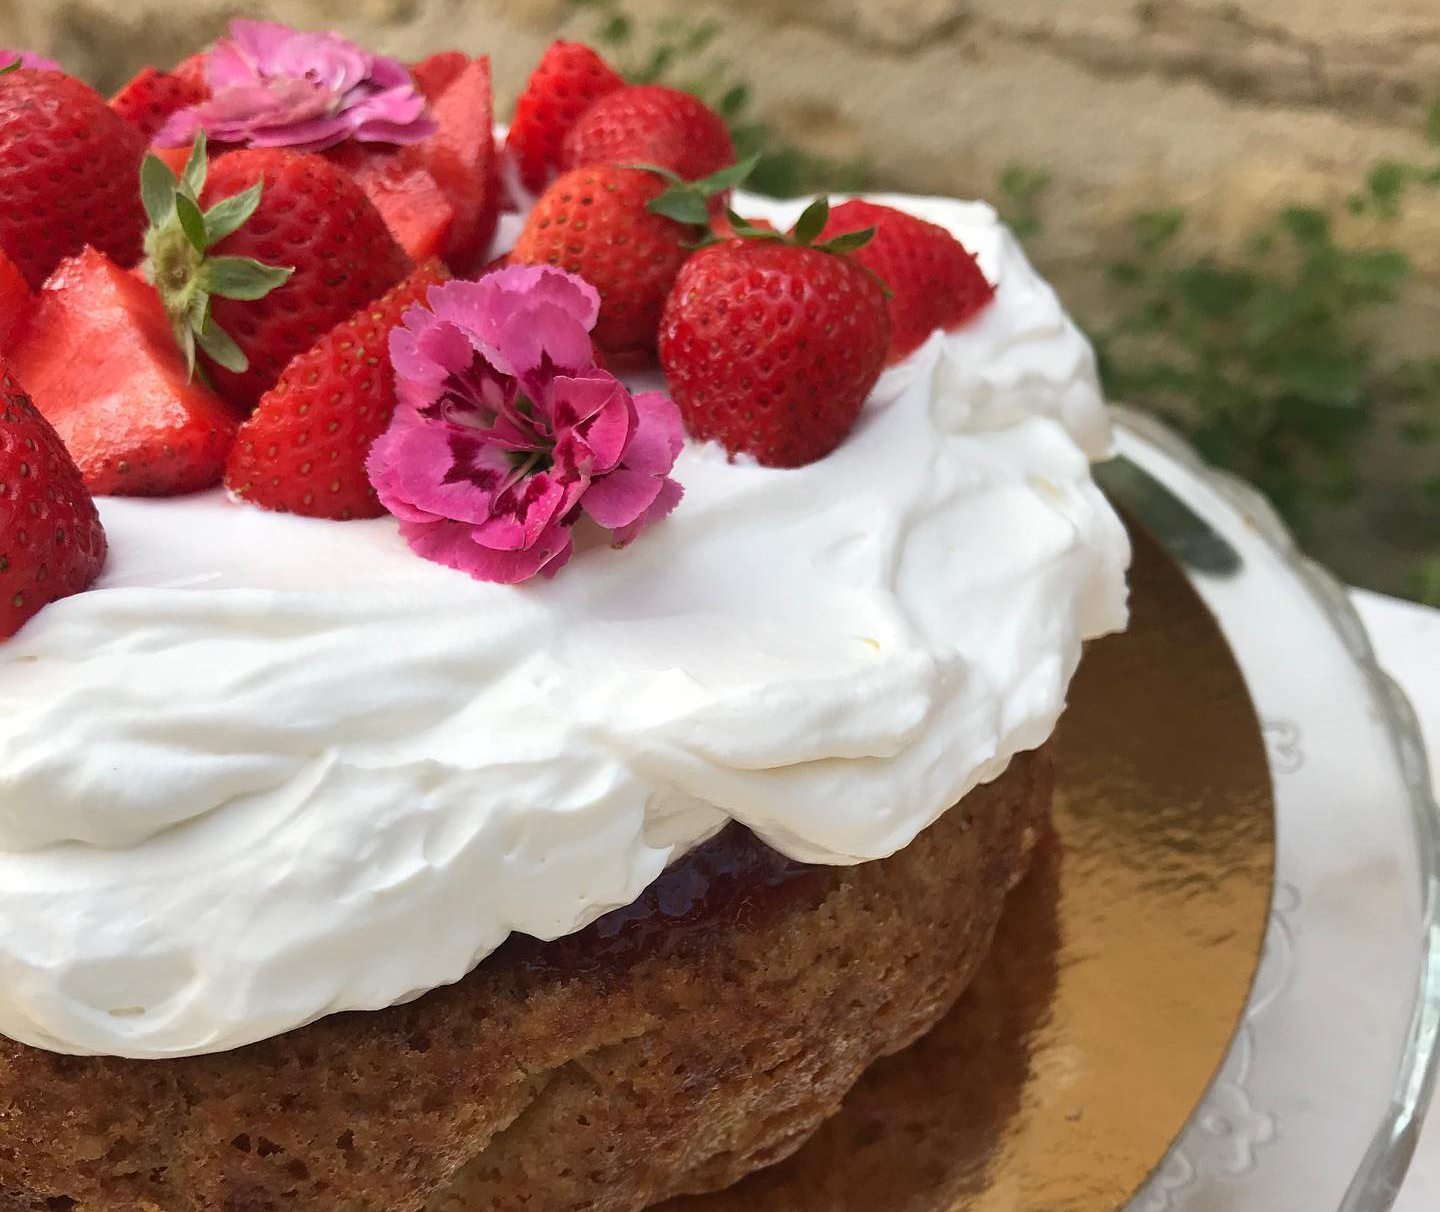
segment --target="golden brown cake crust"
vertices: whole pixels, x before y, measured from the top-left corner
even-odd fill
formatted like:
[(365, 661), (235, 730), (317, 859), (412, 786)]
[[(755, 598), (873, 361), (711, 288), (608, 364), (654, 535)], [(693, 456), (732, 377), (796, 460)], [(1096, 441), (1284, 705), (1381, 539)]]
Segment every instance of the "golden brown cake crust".
[(632, 1212), (671, 1195), (713, 1189), (791, 1153), (829, 1116), (865, 1067), (925, 1032), (955, 1001), (988, 948), (1005, 893), (1018, 879), (1050, 808), (1051, 765), (1044, 752), (1023, 756), (894, 857), (850, 868), (795, 868), (736, 831), (670, 874), (637, 905), (555, 945), (513, 941), (463, 981), (402, 1008), (334, 1017), (263, 1044), (222, 1055), (164, 1063), (61, 1057), (0, 1040), (0, 1212), (562, 1212)]

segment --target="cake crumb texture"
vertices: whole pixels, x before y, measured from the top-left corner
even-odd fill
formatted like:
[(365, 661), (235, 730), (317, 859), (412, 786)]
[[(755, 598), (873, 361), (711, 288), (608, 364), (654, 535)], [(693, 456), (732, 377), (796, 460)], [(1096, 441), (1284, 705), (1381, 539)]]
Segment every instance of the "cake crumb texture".
[(226, 1054), (157, 1062), (59, 1056), (0, 1039), (0, 1212), (633, 1212), (671, 1196), (717, 1189), (793, 1153), (831, 1113), (868, 1064), (915, 1041), (954, 1004), (989, 947), (1005, 894), (1021, 876), (1051, 806), (1052, 764), (1043, 750), (1017, 757), (1000, 780), (980, 788), (894, 857), (852, 867), (792, 869), (773, 881), (754, 874), (730, 880), (725, 896), (669, 919), (663, 892), (646, 893), (660, 929), (614, 916), (554, 945), (514, 940), (460, 983), (389, 1011), (335, 1016), (279, 1038)]

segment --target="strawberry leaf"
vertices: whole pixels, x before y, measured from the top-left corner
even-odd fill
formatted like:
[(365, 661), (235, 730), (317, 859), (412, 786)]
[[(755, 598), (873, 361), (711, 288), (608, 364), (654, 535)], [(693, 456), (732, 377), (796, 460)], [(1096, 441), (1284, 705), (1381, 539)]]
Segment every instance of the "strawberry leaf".
[(23, 63), (18, 56), (14, 60), (4, 66), (0, 66), (0, 76), (7, 75), (20, 69)]
[(667, 167), (647, 162), (632, 162), (618, 166), (623, 168), (649, 172), (659, 176), (672, 186), (682, 186), (686, 184), (685, 180), (672, 170)]
[(221, 200), (204, 213), (204, 221), (208, 246), (213, 246), (240, 228), (254, 213), (260, 203), (263, 187), (262, 182), (258, 182), (241, 193)]
[(194, 249), (202, 254), (206, 248), (206, 232), (204, 219), (197, 203), (184, 192), (177, 192), (174, 200), (175, 212), (184, 235)]
[(704, 198), (682, 186), (667, 190), (647, 203), (647, 209), (653, 213), (684, 224), (702, 226), (708, 223), (709, 213)]
[(840, 254), (852, 252), (868, 244), (877, 233), (877, 228), (872, 226), (867, 228), (841, 234), (814, 246), (820, 250)]
[(208, 170), (208, 159), (207, 154), (208, 140), (205, 132), (203, 128), (197, 130), (195, 139), (181, 177), (181, 184), (193, 200), (198, 200), (203, 190)]
[(215, 322), (212, 317), (207, 317), (205, 325), (195, 336), (201, 349), (215, 362), (222, 367), (235, 373), (242, 373), (248, 368), (249, 362), (247, 357), (230, 335)]
[(811, 245), (823, 230), (828, 219), (829, 211), (828, 197), (823, 196), (814, 200), (801, 215), (794, 226), (792, 233), (795, 242), (803, 246)]
[(740, 215), (732, 208), (727, 208), (726, 213), (730, 226), (735, 236), (750, 239), (779, 240), (785, 239), (784, 234), (770, 227), (758, 227)]
[(151, 153), (145, 157), (140, 170), (140, 186), (142, 205), (152, 225), (159, 226), (170, 216), (174, 209), (178, 183), (173, 172), (167, 164)]
[(227, 256), (206, 258), (195, 278), (199, 287), (210, 294), (229, 299), (252, 301), (262, 298), (289, 280), (294, 271), (292, 267), (269, 266), (251, 258)]
[(741, 186), (753, 171), (760, 159), (759, 154), (725, 167), (707, 176), (696, 179), (689, 186), (707, 197)]

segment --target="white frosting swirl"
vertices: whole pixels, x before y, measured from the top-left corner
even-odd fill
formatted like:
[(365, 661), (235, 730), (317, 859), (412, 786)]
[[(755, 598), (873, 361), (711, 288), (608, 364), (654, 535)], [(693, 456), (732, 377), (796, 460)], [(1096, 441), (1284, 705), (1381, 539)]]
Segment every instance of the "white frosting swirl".
[[(584, 546), (556, 581), (515, 588), (480, 584), (411, 555), (389, 520), (341, 525), (266, 514), (211, 494), (182, 500), (101, 502), (113, 554), (98, 589), (48, 607), (0, 652), (0, 1032), (43, 1049), (149, 1058), (229, 1050), (340, 1010), (385, 1007), (460, 978), (513, 931), (556, 938), (633, 899), (673, 857), (734, 818), (795, 859), (844, 864), (894, 853), (965, 793), (1052, 732), (1085, 639), (1124, 625), (1127, 538), (1088, 472), (1110, 441), (1089, 347), (988, 207), (940, 200), (885, 198), (950, 227), (999, 286), (994, 304), (964, 330), (936, 337), (882, 380), (853, 435), (831, 457), (794, 472), (727, 462), (717, 447), (687, 447), (675, 471), (688, 493), (676, 514), (623, 552)], [(794, 212), (747, 198), (745, 210), (787, 220)]]

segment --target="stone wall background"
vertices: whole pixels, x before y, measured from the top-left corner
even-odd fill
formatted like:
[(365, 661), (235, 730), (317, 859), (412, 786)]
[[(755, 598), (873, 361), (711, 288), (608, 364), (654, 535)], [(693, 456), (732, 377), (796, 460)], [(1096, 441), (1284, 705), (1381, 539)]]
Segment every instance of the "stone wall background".
[[(1237, 251), (1256, 217), (1295, 201), (1338, 206), (1380, 156), (1426, 158), (1422, 129), (1427, 105), (1440, 91), (1440, 0), (735, 0), (722, 4), (633, 0), (625, 5), (642, 27), (675, 12), (723, 23), (715, 52), (734, 62), (753, 88), (755, 110), (794, 143), (843, 158), (864, 157), (883, 187), (993, 197), (1000, 172), (1014, 162), (1045, 167), (1052, 176), (1032, 253), (1082, 318), (1097, 323), (1110, 305), (1102, 265), (1127, 242), (1127, 219), (1139, 208), (1183, 204), (1192, 215), (1184, 239), (1195, 248)], [(501, 115), (550, 38), (592, 33), (595, 18), (563, 0), (111, 0), (0, 0), (0, 44), (42, 50), (107, 90), (144, 62), (170, 63), (218, 33), (233, 15), (266, 15), (295, 24), (335, 26), (369, 45), (408, 57), (448, 45), (493, 55)], [(1396, 509), (1389, 485), (1422, 474), (1420, 452), (1388, 449), (1375, 454), (1388, 470), (1363, 502), (1328, 519), (1324, 552), (1348, 576), (1395, 588), (1409, 540), (1388, 533)], [(1440, 354), (1440, 200), (1418, 198), (1384, 240), (1405, 247), (1418, 270), (1405, 307), (1388, 319), (1376, 340), (1392, 356)]]

